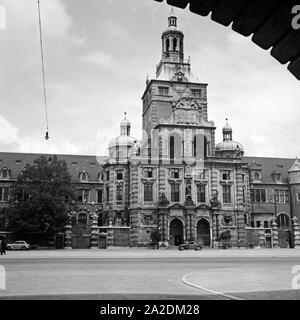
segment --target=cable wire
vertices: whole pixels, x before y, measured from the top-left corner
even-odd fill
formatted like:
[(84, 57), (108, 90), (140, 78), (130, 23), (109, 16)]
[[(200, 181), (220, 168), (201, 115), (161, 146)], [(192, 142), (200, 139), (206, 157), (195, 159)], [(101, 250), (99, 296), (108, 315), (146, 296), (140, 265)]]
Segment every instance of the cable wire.
[(38, 7), (39, 25), (40, 44), (41, 54), (41, 59), (42, 73), (43, 85), (44, 103), (45, 112), (46, 122), (46, 130), (47, 128), (45, 139), (47, 140), (49, 139), (48, 130), (48, 117), (47, 102), (46, 83), (45, 76), (44, 57), (43, 47), (42, 32), (41, 14), (40, 5), (40, 0), (38, 0)]

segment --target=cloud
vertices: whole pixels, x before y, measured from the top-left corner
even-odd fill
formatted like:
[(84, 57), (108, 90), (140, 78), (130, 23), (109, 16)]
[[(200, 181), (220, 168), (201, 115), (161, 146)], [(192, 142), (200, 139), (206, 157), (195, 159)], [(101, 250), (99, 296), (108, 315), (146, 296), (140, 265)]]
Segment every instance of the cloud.
[(94, 51), (80, 58), (82, 62), (96, 65), (101, 68), (108, 69), (115, 69), (117, 66), (117, 62), (113, 59), (111, 55), (100, 51)]
[(3, 144), (11, 144), (18, 143), (18, 137), (19, 129), (8, 121), (4, 116), (0, 115), (0, 143)]

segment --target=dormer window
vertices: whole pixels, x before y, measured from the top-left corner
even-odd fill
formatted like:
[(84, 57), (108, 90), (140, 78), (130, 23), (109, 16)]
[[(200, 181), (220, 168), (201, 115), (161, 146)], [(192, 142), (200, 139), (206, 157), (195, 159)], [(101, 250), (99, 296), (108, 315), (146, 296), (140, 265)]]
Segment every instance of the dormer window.
[(277, 172), (273, 172), (271, 176), (274, 181), (277, 182), (281, 182), (281, 173)]
[(4, 167), (1, 171), (0, 175), (1, 179), (10, 179), (11, 173), (10, 175), (10, 170), (6, 167)]
[(84, 182), (88, 181), (88, 176), (87, 172), (81, 172), (79, 178), (80, 181), (83, 182)]
[(256, 181), (260, 182), (261, 178), (261, 172), (257, 170), (254, 170), (252, 173), (252, 177), (254, 181)]
[(99, 173), (98, 176), (98, 181), (101, 182), (102, 182), (104, 177), (103, 173)]

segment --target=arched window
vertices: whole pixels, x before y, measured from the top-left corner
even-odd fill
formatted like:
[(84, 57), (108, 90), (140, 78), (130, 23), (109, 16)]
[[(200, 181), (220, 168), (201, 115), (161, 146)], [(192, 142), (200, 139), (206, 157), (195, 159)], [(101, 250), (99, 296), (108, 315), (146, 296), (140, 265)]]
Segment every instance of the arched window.
[(170, 159), (173, 160), (174, 160), (174, 136), (171, 136), (169, 140), (169, 149)]
[(194, 136), (192, 143), (192, 155), (198, 159), (203, 159), (207, 157), (208, 153), (208, 144), (207, 139), (204, 135), (200, 134)]
[(80, 175), (80, 181), (84, 182), (87, 181), (88, 181), (88, 176), (87, 172), (81, 172)]
[(2, 179), (10, 179), (10, 170), (6, 167), (5, 167), (1, 170), (1, 174), (0, 175)]
[(254, 180), (260, 180), (260, 176), (258, 172), (256, 171), (254, 174)]
[(290, 229), (290, 220), (288, 215), (283, 213), (281, 214), (279, 214), (277, 218), (277, 224), (279, 229)]
[(166, 39), (166, 52), (169, 52), (170, 46), (170, 40), (168, 39)]
[(86, 225), (87, 223), (87, 216), (86, 214), (82, 212), (82, 214), (81, 212), (78, 216), (78, 222), (79, 224), (83, 224)]
[(177, 51), (177, 40), (175, 37), (173, 40), (173, 51)]

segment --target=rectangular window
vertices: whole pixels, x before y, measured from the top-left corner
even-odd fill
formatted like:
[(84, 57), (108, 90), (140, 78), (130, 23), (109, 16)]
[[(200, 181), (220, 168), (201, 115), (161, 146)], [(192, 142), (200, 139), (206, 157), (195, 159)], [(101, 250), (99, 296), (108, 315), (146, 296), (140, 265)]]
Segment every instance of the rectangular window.
[(264, 221), (264, 228), (268, 228), (269, 226), (269, 222), (268, 221)]
[(223, 186), (223, 203), (230, 204), (231, 202), (231, 186)]
[(153, 176), (153, 169), (151, 168), (145, 168), (144, 171), (144, 177), (147, 178), (152, 178)]
[(231, 180), (231, 174), (230, 170), (225, 170), (221, 172), (221, 180), (225, 180), (226, 181)]
[(206, 199), (206, 185), (204, 185), (200, 184), (202, 185), (197, 185), (197, 202), (204, 203), (205, 203)]
[(202, 96), (202, 90), (200, 89), (191, 89), (191, 91), (192, 97), (199, 98)]
[(100, 189), (98, 190), (97, 191), (97, 203), (102, 203), (103, 201), (103, 191), (104, 190)]
[(144, 184), (144, 201), (153, 201), (153, 185), (151, 183), (148, 183)]
[(89, 198), (90, 190), (88, 189), (78, 189), (77, 192), (77, 198), (78, 202), (86, 203), (89, 202)]
[(106, 180), (109, 181), (110, 175), (109, 176), (109, 171), (107, 171), (106, 174)]
[(298, 193), (297, 196), (297, 201), (300, 202), (300, 193)]
[(171, 184), (171, 202), (180, 202), (180, 185), (178, 184)]
[(170, 175), (172, 179), (178, 179), (179, 177), (179, 169), (171, 169), (170, 171)]
[(275, 199), (277, 203), (288, 203), (289, 201), (289, 195), (288, 190), (275, 190)]
[(256, 227), (259, 228), (261, 227), (261, 221), (256, 221)]
[(1, 187), (0, 190), (0, 201), (3, 202), (8, 202), (9, 200), (9, 188), (7, 187)]
[(266, 201), (266, 190), (264, 189), (252, 189), (251, 192), (251, 202), (261, 203), (265, 203)]
[(206, 178), (206, 170), (204, 169), (202, 170), (195, 170), (195, 179), (201, 180), (205, 180)]
[(159, 91), (159, 95), (165, 95), (165, 96), (169, 95), (169, 88), (167, 87), (158, 87)]
[(123, 186), (121, 185), (117, 185), (116, 190), (116, 200), (118, 201), (122, 201), (123, 199)]
[(117, 179), (118, 180), (122, 180), (123, 178), (123, 170), (118, 170), (116, 171)]
[(106, 201), (109, 201), (110, 200), (109, 193), (109, 186), (106, 186)]

